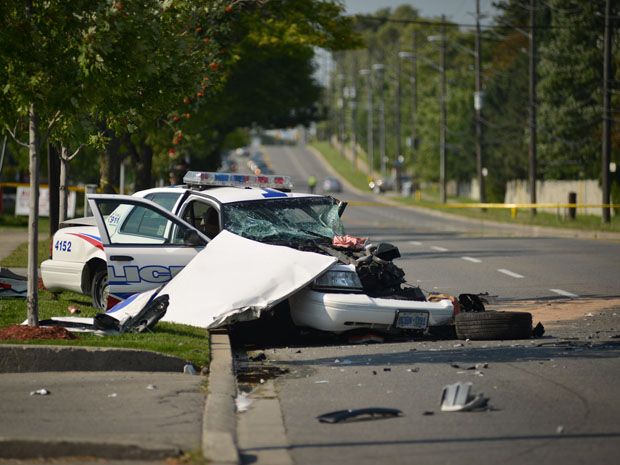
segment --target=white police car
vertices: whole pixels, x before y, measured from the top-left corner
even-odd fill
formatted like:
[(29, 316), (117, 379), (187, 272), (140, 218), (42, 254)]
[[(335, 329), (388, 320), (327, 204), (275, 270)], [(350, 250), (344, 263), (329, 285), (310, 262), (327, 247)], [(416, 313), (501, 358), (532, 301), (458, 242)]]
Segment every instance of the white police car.
[(290, 192), (290, 181), (288, 177), (274, 175), (260, 176), (222, 173), (190, 172), (184, 178), (185, 186), (148, 189), (130, 196), (97, 194), (88, 197), (98, 227), (87, 225), (63, 228), (54, 235), (51, 259), (42, 263), (42, 276), (45, 286), (52, 291), (66, 289), (92, 295), (94, 306), (105, 308), (134, 294), (158, 287), (170, 280), (221, 230), (225, 229), (239, 236), (266, 244), (283, 245), (300, 250), (336, 256), (340, 259), (310, 285), (289, 297), (290, 312), (294, 324), (325, 331), (340, 332), (359, 328), (424, 330), (429, 326), (441, 326), (453, 323), (454, 307), (451, 300), (426, 301), (422, 292), (396, 286), (374, 294), (367, 291), (358, 274), (360, 264), (371, 262), (382, 263), (387, 261), (373, 256), (372, 249), (351, 250), (333, 245), (333, 237), (345, 235), (340, 217), (346, 205), (332, 197)]

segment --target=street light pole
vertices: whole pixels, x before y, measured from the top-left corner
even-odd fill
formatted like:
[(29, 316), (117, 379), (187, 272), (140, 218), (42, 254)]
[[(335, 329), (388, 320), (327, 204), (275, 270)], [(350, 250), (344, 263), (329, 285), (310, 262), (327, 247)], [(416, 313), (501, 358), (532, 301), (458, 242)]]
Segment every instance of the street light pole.
[(357, 60), (354, 60), (353, 67), (352, 79), (351, 112), (351, 130), (352, 136), (351, 140), (352, 150), (353, 165), (357, 171), (358, 168), (357, 164), (358, 162), (357, 155), (357, 94), (358, 90), (357, 79)]
[(440, 199), (441, 203), (446, 203), (447, 198), (446, 193), (446, 128), (447, 124), (446, 111), (446, 46), (445, 23), (445, 15), (442, 15), (441, 20), (441, 41), (440, 70), (441, 74), (440, 97), (440, 182)]
[(475, 109), (476, 143), (476, 163), (479, 193), (479, 200), (482, 204), (486, 202), (485, 188), (483, 172), (483, 149), (482, 144), (483, 130), (481, 122), (482, 116), (483, 96), (481, 86), (481, 42), (480, 19), (480, 0), (476, 0), (476, 25), (475, 48), (475, 97), (474, 105)]

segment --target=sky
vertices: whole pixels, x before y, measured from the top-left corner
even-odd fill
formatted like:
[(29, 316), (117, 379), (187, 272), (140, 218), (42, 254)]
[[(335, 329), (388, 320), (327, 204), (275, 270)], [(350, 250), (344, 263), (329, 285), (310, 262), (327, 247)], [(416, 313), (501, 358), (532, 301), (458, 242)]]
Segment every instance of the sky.
[[(418, 9), (422, 17), (438, 17), (445, 13), (447, 19), (454, 22), (466, 24), (473, 24), (475, 21), (474, 17), (475, 9), (475, 0), (412, 0), (408, 1), (404, 0), (344, 0), (347, 14), (370, 14), (381, 8), (389, 7), (394, 8), (405, 3)], [(484, 22), (488, 23), (495, 10), (492, 6), (492, 0), (480, 0), (480, 5), (481, 13), (490, 16)]]
[[(360, 0), (340, 0), (344, 3), (347, 15), (360, 14), (373, 14), (379, 9), (388, 7), (393, 9), (399, 5), (408, 4), (417, 9), (422, 17), (427, 18), (439, 17), (444, 13), (447, 20), (461, 24), (475, 24), (475, 18), (476, 0)], [(315, 59), (317, 66), (316, 77), (323, 86), (327, 84), (328, 76), (333, 64), (330, 53), (323, 50), (317, 49)], [(497, 11), (492, 5), (493, 0), (480, 0), (481, 24), (488, 24), (492, 22), (492, 17)]]

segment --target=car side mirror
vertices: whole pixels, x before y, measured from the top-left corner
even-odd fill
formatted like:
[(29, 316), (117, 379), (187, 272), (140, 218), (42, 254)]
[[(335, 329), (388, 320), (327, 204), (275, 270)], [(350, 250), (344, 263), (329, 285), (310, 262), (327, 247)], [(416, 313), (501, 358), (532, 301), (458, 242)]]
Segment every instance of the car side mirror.
[(184, 245), (192, 247), (198, 247), (206, 245), (206, 241), (202, 238), (199, 235), (195, 230), (187, 230), (184, 236)]

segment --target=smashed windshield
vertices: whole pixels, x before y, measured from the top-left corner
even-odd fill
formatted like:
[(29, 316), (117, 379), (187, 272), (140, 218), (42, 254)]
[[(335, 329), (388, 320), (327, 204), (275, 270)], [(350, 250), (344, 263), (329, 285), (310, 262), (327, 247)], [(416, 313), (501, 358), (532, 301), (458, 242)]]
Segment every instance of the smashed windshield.
[(224, 205), (222, 209), (224, 228), (243, 237), (262, 242), (268, 243), (292, 245), (310, 242), (331, 242), (335, 235), (344, 235), (344, 229), (338, 213), (339, 205), (335, 199), (328, 197), (273, 199), (257, 202), (243, 202)]

